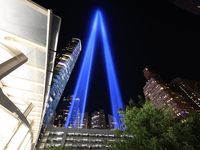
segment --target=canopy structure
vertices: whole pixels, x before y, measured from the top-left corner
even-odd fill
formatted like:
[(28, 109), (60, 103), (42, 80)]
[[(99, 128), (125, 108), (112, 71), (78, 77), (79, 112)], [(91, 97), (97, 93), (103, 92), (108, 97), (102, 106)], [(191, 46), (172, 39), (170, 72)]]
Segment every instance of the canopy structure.
[(31, 1), (23, 0), (1, 0), (0, 3), (1, 8), (0, 13), (0, 90), (0, 149), (5, 149), (9, 150), (18, 149), (22, 150), (29, 149), (34, 149), (37, 139), (39, 135), (44, 115), (46, 108), (48, 95), (51, 82), (54, 63), (61, 20), (59, 17), (53, 14), (52, 10), (48, 10)]

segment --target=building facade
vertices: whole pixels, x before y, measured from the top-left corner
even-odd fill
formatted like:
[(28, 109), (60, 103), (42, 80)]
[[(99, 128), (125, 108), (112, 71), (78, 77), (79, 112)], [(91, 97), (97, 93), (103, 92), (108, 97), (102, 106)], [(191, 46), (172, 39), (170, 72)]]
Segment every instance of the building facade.
[(192, 109), (199, 113), (200, 113), (200, 83), (199, 81), (195, 81), (186, 79), (178, 78), (176, 78), (172, 80), (170, 84), (171, 86), (175, 87), (180, 94), (183, 95), (188, 104), (190, 105)]
[(99, 111), (96, 111), (92, 113), (91, 124), (91, 128), (94, 129), (94, 128), (99, 129), (106, 129), (107, 125), (106, 127), (106, 119), (105, 115), (104, 110), (100, 109)]
[(110, 130), (112, 130), (117, 129), (115, 128), (119, 126), (117, 122), (116, 121), (115, 117), (111, 116), (113, 115), (108, 114), (108, 123)]
[[(143, 89), (144, 94), (146, 98), (153, 102), (153, 106), (156, 107), (163, 106), (165, 110), (171, 108), (172, 110), (172, 115), (175, 116), (179, 116), (192, 111), (193, 110), (191, 106), (188, 102), (188, 100), (183, 93), (181, 93), (173, 86), (169, 84), (158, 75), (153, 75), (155, 76), (148, 76), (148, 78), (145, 78), (148, 80), (146, 84)], [(149, 74), (151, 74), (152, 71), (146, 68), (143, 70), (144, 74), (144, 75)]]
[(53, 124), (55, 125), (53, 126), (60, 127), (64, 127), (65, 125), (66, 118), (69, 111), (69, 107), (70, 103), (69, 105), (70, 101), (65, 97), (64, 96), (62, 100), (60, 100), (59, 104), (58, 108), (59, 106), (59, 109), (57, 109), (57, 113)]
[(83, 121), (83, 125), (82, 128), (87, 129), (89, 129), (91, 125), (90, 121), (90, 117), (87, 112), (85, 112)]
[(57, 106), (61, 98), (63, 92), (70, 76), (81, 50), (81, 42), (80, 40), (76, 38), (72, 38), (69, 42), (67, 47), (64, 49), (63, 49), (61, 53), (57, 54), (56, 59), (56, 65), (54, 69), (51, 86), (49, 95), (48, 97), (47, 106), (44, 118), (43, 125), (44, 128), (50, 123), (53, 117)]
[(200, 1), (198, 0), (171, 0), (172, 3), (181, 8), (191, 13), (193, 13), (197, 15), (200, 15), (200, 8), (199, 10), (200, 6)]
[(30, 150), (35, 148), (40, 131), (48, 97), (48, 95), (52, 77), (52, 73), (54, 66), (54, 61), (57, 48), (57, 44), (61, 22), (61, 18), (53, 14), (53, 11), (42, 7), (32, 1), (24, 0), (1, 0), (0, 3), (1, 8), (0, 11), (0, 82), (0, 123), (1, 121), (0, 130), (0, 149), (15, 150), (13, 149), (26, 150)]
[(55, 127), (66, 127), (66, 123), (69, 112), (70, 107), (72, 103), (72, 101), (76, 101), (72, 104), (74, 104), (74, 110), (72, 112), (74, 113), (72, 117), (74, 119), (70, 120), (70, 126), (67, 127), (72, 128), (81, 128), (79, 127), (85, 128), (89, 128), (89, 123), (88, 119), (89, 117), (87, 111), (84, 115), (83, 125), (81, 127), (81, 123), (80, 119), (81, 115), (79, 111), (79, 103), (80, 99), (78, 98), (74, 98), (74, 96), (73, 95), (69, 95), (66, 99), (66, 97), (62, 97), (64, 98), (60, 101), (57, 111), (57, 114), (53, 124), (54, 124)]
[(114, 131), (110, 130), (94, 129), (89, 129), (69, 128), (55, 127), (52, 125), (48, 125), (45, 132), (43, 137), (38, 148), (38, 150), (43, 150), (45, 149), (45, 145), (49, 146), (53, 144), (51, 143), (55, 143), (53, 145), (57, 146), (61, 146), (62, 145), (66, 148), (70, 147), (74, 148), (87, 149), (91, 148), (96, 149), (101, 149), (105, 147), (109, 147), (104, 143), (105, 140), (110, 141), (115, 141), (116, 138), (114, 134)]

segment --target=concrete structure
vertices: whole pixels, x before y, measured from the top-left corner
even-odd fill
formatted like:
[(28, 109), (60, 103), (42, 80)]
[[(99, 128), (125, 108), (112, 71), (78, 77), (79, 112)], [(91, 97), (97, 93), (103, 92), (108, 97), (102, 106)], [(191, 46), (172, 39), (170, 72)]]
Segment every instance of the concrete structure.
[(55, 146), (57, 146), (64, 145), (66, 148), (69, 147), (84, 149), (88, 149), (90, 148), (97, 149), (101, 149), (104, 147), (108, 147), (104, 142), (104, 140), (113, 141), (115, 141), (116, 138), (114, 134), (114, 131), (110, 130), (94, 129), (85, 129), (71, 128), (67, 128), (55, 127), (52, 125), (48, 125), (45, 132), (41, 142), (38, 148), (38, 150), (41, 150), (45, 149), (45, 144), (47, 145), (51, 145), (53, 142)]
[(0, 123), (1, 121), (0, 130), (0, 149), (15, 150), (15, 149), (26, 150), (34, 149), (42, 124), (42, 122), (47, 105), (47, 100), (51, 82), (54, 65), (54, 61), (60, 27), (61, 19), (53, 14), (52, 10), (48, 10), (31, 1), (23, 0), (1, 0), (0, 3), (1, 8), (0, 11), (0, 75)]

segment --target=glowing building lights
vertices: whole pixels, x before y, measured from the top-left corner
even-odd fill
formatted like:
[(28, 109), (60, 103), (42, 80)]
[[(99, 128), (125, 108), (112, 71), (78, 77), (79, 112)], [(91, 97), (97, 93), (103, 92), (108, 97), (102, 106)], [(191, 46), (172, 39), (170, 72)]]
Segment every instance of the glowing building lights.
[[(98, 31), (100, 31), (101, 34), (104, 51), (105, 64), (107, 72), (107, 76), (109, 88), (111, 105), (112, 110), (112, 114), (116, 119), (116, 123), (117, 121), (115, 128), (123, 129), (122, 128), (122, 123), (119, 116), (118, 111), (119, 109), (123, 107), (123, 103), (121, 97), (118, 84), (113, 62), (112, 57), (109, 46), (106, 30), (101, 12), (98, 10), (95, 15), (93, 22), (92, 28), (89, 39), (84, 58), (79, 75), (76, 85), (74, 96), (80, 98), (79, 111), (81, 115), (81, 122), (83, 122), (84, 115), (87, 96), (91, 70), (95, 45), (97, 43), (95, 43)], [(72, 120), (77, 117), (71, 117), (73, 116), (74, 106), (75, 101), (72, 101), (67, 119), (65, 126), (66, 127), (70, 127), (70, 122), (74, 122), (76, 120)]]

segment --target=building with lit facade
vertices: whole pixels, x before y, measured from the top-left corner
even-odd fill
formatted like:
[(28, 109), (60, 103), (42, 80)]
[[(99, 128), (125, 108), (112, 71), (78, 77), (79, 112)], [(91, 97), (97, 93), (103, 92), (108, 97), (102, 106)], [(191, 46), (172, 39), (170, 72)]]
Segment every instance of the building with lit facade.
[(107, 127), (106, 124), (106, 119), (105, 115), (104, 110), (100, 109), (99, 111), (96, 111), (92, 113), (91, 124), (91, 128), (101, 129), (105, 129)]
[(119, 126), (117, 122), (116, 121), (115, 117), (113, 117), (113, 116), (109, 114), (108, 117), (108, 123), (110, 130), (112, 130), (117, 129), (115, 128)]
[(82, 125), (83, 123), (82, 128), (87, 129), (89, 129), (91, 124), (91, 123), (88, 122), (90, 121), (89, 118), (90, 118), (87, 112), (84, 113), (84, 118), (82, 123)]
[[(57, 54), (56, 59), (56, 64), (53, 73), (52, 81), (50, 90), (47, 103), (47, 106), (43, 122), (43, 127), (45, 128), (51, 121), (53, 117), (58, 104), (60, 100), (66, 85), (73, 69), (75, 65), (77, 59), (80, 53), (81, 49), (81, 42), (80, 40), (76, 38), (72, 38), (69, 42), (67, 47), (64, 49), (63, 49), (61, 53)], [(75, 99), (77, 103), (74, 105), (78, 105), (79, 103), (79, 99)]]
[(198, 0), (171, 0), (172, 3), (181, 8), (191, 13), (193, 13), (197, 15), (200, 15), (200, 1)]
[(54, 126), (49, 124), (47, 127), (39, 147), (38, 150), (46, 150), (45, 145), (50, 145), (53, 143), (54, 146), (59, 146), (63, 145), (66, 148), (70, 147), (78, 149), (84, 149), (86, 150), (90, 148), (97, 149), (103, 149), (104, 147), (108, 147), (104, 142), (105, 140), (110, 141), (115, 141), (116, 139), (114, 132), (115, 131), (110, 130), (100, 129), (88, 129), (72, 128), (54, 127)]
[(156, 73), (146, 68), (143, 70), (145, 78), (148, 80), (146, 84), (143, 89), (144, 94), (146, 98), (153, 102), (153, 106), (155, 107), (164, 106), (164, 109), (168, 109), (171, 108), (172, 110), (172, 115), (175, 116), (179, 116), (190, 112), (194, 110), (194, 108), (191, 104), (186, 95), (178, 90), (175, 85), (175, 80), (170, 84), (168, 83), (164, 80)]
[(56, 52), (61, 20), (58, 16), (54, 15), (52, 10), (46, 9), (31, 1), (25, 0), (1, 0), (0, 3), (1, 8), (0, 13), (0, 79), (0, 149), (15, 150), (15, 149), (24, 150), (29, 150), (34, 149), (40, 132), (45, 111), (47, 106), (48, 96), (49, 93), (54, 65), (54, 61)]
[[(75, 119), (73, 121), (71, 120), (69, 128), (79, 128), (81, 127), (80, 122), (80, 113), (77, 106), (79, 105), (79, 101), (81, 101), (77, 98), (73, 98), (75, 97), (72, 95), (68, 95), (70, 96), (64, 97), (63, 98), (60, 102), (57, 109), (57, 114), (55, 118), (54, 123), (53, 123), (55, 127), (65, 127), (65, 123), (67, 119), (69, 112), (70, 107), (72, 103), (72, 101), (75, 101), (74, 105), (76, 105), (73, 110)], [(84, 115), (83, 125), (82, 128), (89, 128), (88, 120), (88, 116), (89, 118), (87, 111)]]
[(58, 104), (59, 109), (57, 109), (57, 113), (53, 124), (55, 125), (53, 126), (60, 127), (64, 127), (65, 125), (66, 118), (69, 111), (69, 105), (70, 101), (65, 97), (64, 96), (62, 100), (60, 100), (59, 105)]
[(191, 80), (180, 78), (176, 78), (171, 81), (170, 85), (176, 88), (180, 94), (184, 96), (187, 101), (191, 106), (191, 108), (200, 113), (200, 82), (198, 81)]

